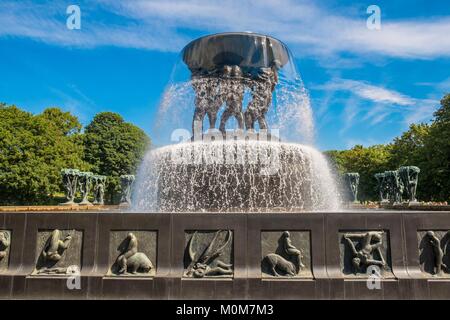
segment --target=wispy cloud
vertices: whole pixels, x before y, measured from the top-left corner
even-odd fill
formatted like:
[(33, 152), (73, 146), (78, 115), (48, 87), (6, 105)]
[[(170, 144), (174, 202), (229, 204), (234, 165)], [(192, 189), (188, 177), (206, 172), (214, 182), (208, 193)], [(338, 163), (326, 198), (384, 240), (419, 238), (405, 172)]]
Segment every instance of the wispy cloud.
[(84, 47), (103, 46), (107, 45), (155, 50), (178, 51), (196, 33), (244, 30), (271, 34), (287, 42), (294, 50), (303, 55), (312, 55), (322, 57), (336, 56), (343, 52), (359, 54), (422, 59), (450, 56), (450, 17), (415, 20), (383, 20), (381, 31), (371, 31), (366, 28), (366, 11), (349, 10), (347, 14), (338, 14), (324, 5), (318, 5), (306, 0), (253, 0), (249, 1), (189, 0), (180, 1), (152, 0), (118, 1), (114, 0), (80, 1), (82, 12), (82, 30), (70, 31), (65, 28), (65, 9), (59, 1), (49, 1), (39, 4), (28, 1), (13, 1), (3, 0), (0, 6), (1, 36), (16, 36), (27, 37), (56, 45)]
[(345, 124), (341, 132), (342, 133), (347, 130), (356, 123), (365, 123), (371, 126), (378, 124), (387, 118), (395, 114), (400, 115), (403, 119), (404, 124), (408, 125), (412, 123), (425, 121), (429, 120), (439, 104), (439, 100), (429, 99), (418, 99), (388, 88), (371, 84), (361, 81), (336, 78), (322, 85), (313, 86), (312, 89), (324, 91), (328, 95), (332, 92), (336, 95), (340, 93), (345, 95), (346, 98), (341, 98), (337, 101), (344, 106), (343, 113), (343, 121)]

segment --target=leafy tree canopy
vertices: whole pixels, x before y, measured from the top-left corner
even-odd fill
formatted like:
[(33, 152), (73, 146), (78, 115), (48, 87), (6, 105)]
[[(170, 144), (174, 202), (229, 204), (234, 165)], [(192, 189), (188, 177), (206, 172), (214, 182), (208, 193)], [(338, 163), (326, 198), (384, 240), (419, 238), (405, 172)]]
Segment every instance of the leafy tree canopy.
[(119, 187), (119, 176), (126, 174), (135, 174), (138, 166), (146, 150), (150, 144), (150, 139), (140, 128), (130, 123), (125, 122), (122, 117), (118, 114), (110, 112), (103, 112), (96, 115), (92, 121), (85, 129), (85, 160), (92, 165), (92, 170), (97, 173), (109, 176), (107, 194), (111, 202), (117, 194)]

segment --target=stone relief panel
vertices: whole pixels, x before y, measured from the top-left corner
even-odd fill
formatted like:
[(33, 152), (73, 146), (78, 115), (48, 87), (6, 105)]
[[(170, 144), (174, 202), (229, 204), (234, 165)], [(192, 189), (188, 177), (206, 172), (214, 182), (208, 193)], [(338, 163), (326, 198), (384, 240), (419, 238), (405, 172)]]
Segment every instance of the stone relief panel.
[(261, 234), (261, 272), (263, 278), (312, 278), (311, 263), (310, 236), (310, 231), (263, 231)]
[(185, 231), (184, 277), (193, 278), (222, 278), (233, 277), (233, 231), (229, 230), (215, 230), (205, 231)]
[(32, 275), (67, 275), (71, 274), (75, 271), (81, 269), (81, 265), (83, 241), (83, 232), (79, 230), (61, 230), (55, 229), (53, 230), (39, 230), (37, 235), (36, 256), (36, 265), (35, 269), (32, 273)]
[(343, 274), (347, 277), (368, 277), (378, 271), (381, 278), (393, 278), (390, 252), (389, 233), (383, 230), (355, 231), (343, 231), (339, 232), (340, 250), (340, 266)]
[(107, 276), (111, 276), (150, 277), (154, 276), (156, 272), (157, 252), (157, 231), (145, 231), (141, 230), (137, 231), (130, 231), (118, 230), (110, 232), (109, 261), (110, 268), (108, 272)]
[(11, 231), (9, 230), (0, 230), (0, 272), (5, 271), (8, 269), (9, 261), (9, 257), (11, 241)]
[(427, 275), (435, 277), (450, 277), (450, 271), (448, 267), (450, 264), (450, 248), (448, 245), (450, 238), (450, 231), (442, 230), (422, 230), (417, 232), (419, 261), (421, 271)]

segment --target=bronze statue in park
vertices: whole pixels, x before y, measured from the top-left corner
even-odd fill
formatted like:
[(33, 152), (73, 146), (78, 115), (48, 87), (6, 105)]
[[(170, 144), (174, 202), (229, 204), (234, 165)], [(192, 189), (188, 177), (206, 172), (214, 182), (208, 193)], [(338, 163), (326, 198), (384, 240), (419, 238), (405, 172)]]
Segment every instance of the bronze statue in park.
[[(230, 117), (236, 118), (238, 129), (253, 130), (257, 122), (261, 131), (267, 129), (266, 115), (272, 102), (272, 96), (278, 81), (278, 71), (289, 62), (290, 54), (286, 46), (278, 40), (268, 36), (243, 32), (236, 33), (224, 33), (207, 36), (194, 40), (185, 47), (182, 52), (183, 60), (191, 72), (191, 81), (195, 94), (195, 110), (192, 124), (194, 136), (199, 129), (203, 132), (203, 119), (208, 115), (210, 129), (215, 129), (216, 115), (224, 102), (225, 108), (220, 121), (219, 130), (224, 134), (226, 123)], [(244, 114), (242, 105), (246, 86), (251, 92), (252, 98)]]
[(121, 188), (121, 197), (120, 204), (123, 205), (130, 205), (131, 203), (131, 197), (132, 185), (135, 179), (135, 175), (122, 175), (120, 176)]
[(351, 173), (345, 173), (344, 175), (344, 179), (347, 190), (347, 194), (350, 201), (355, 203), (358, 202), (357, 195), (358, 197), (358, 189), (360, 177), (359, 173), (353, 172)]
[(223, 113), (221, 118), (219, 130), (224, 134), (225, 132), (225, 127), (226, 123), (231, 116), (234, 116), (238, 124), (238, 128), (242, 130), (244, 129), (244, 121), (242, 109), (242, 105), (244, 94), (245, 85), (242, 71), (240, 67), (236, 65), (231, 66), (227, 65), (223, 68), (221, 92), (226, 107)]
[(415, 166), (407, 166), (403, 167), (400, 167), (398, 170), (401, 181), (405, 189), (406, 190), (404, 190), (408, 198), (408, 201), (411, 203), (417, 202), (416, 195), (417, 188), (418, 182), (418, 176), (420, 172), (419, 168)]
[(103, 205), (104, 203), (104, 196), (106, 180), (106, 176), (96, 175), (95, 174), (92, 178), (93, 186), (93, 193), (94, 199), (93, 204), (96, 205)]
[(192, 124), (192, 131), (194, 134), (198, 129), (201, 133), (203, 130), (203, 121), (206, 115), (208, 116), (209, 124), (209, 129), (215, 129), (217, 114), (224, 101), (223, 94), (220, 93), (224, 85), (220, 79), (211, 75), (203, 76), (193, 74), (191, 83), (195, 93), (195, 109)]
[(75, 205), (74, 201), (76, 194), (77, 187), (80, 171), (76, 169), (62, 169), (61, 172), (62, 177), (64, 186), (65, 187), (66, 195), (67, 202), (66, 202), (61, 205)]
[(249, 83), (250, 85), (252, 95), (252, 99), (248, 105), (245, 114), (245, 122), (247, 130), (253, 130), (256, 122), (258, 123), (260, 129), (266, 130), (268, 128), (266, 120), (266, 115), (272, 102), (272, 95), (278, 81), (278, 70), (280, 67), (280, 62), (276, 59), (270, 68), (260, 68)]
[(401, 203), (403, 190), (404, 187), (400, 178), (398, 171), (391, 171), (393, 170), (384, 172), (385, 177), (385, 181), (387, 185), (387, 189), (388, 199), (390, 203)]
[(381, 203), (384, 202), (388, 201), (388, 190), (387, 181), (385, 173), (377, 173), (374, 175), (377, 181), (377, 188), (379, 195), (379, 200)]
[(83, 205), (88, 205), (92, 203), (88, 200), (88, 198), (91, 187), (93, 175), (93, 173), (89, 172), (80, 172), (79, 175), (79, 179), (78, 179), (80, 190), (82, 197), (82, 201), (78, 204)]

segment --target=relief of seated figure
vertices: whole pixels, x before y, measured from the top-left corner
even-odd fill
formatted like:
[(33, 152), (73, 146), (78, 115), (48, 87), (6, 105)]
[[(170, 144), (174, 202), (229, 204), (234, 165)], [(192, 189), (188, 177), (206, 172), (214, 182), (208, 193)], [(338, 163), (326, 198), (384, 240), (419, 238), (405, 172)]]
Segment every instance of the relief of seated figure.
[(118, 266), (117, 274), (125, 274), (129, 273), (133, 274), (142, 273), (149, 273), (153, 267), (152, 263), (145, 253), (141, 252), (138, 252), (138, 242), (137, 238), (133, 233), (129, 233), (123, 243), (124, 245), (118, 247), (121, 251), (120, 255), (117, 257), (116, 262), (117, 268)]

